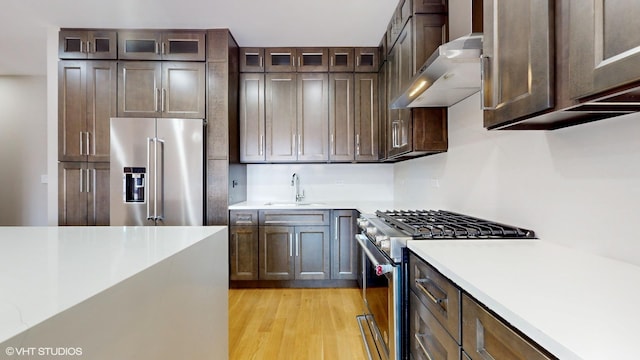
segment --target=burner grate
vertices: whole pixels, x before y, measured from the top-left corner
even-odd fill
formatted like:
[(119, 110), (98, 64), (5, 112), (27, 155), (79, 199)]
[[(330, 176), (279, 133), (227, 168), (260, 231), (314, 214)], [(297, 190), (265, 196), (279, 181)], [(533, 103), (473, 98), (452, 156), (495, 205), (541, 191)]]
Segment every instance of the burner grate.
[(533, 231), (511, 226), (489, 221), (469, 216), (442, 210), (394, 210), (392, 211), (377, 211), (376, 215), (395, 227), (405, 231), (415, 239), (433, 239), (458, 238), (462, 239), (471, 238), (536, 238)]

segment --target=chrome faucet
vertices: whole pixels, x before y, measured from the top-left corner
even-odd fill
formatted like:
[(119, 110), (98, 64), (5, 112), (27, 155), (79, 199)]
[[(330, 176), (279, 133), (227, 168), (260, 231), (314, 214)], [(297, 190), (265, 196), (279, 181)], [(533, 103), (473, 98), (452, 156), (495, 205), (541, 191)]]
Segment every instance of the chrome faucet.
[(305, 196), (304, 194), (304, 190), (303, 189), (301, 193), (300, 190), (300, 179), (298, 174), (297, 173), (293, 173), (291, 181), (291, 186), (295, 186), (295, 202), (297, 203), (303, 200)]

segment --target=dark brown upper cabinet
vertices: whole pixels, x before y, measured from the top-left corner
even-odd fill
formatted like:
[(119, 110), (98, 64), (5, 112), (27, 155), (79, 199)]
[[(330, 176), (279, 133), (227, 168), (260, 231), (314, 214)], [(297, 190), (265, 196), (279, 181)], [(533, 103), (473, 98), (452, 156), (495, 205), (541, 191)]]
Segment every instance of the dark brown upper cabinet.
[(239, 57), (240, 63), (240, 72), (265, 72), (265, 57), (264, 59), (265, 51), (263, 48), (240, 48), (240, 53)]
[[(413, 14), (419, 13), (423, 14), (438, 13), (446, 13), (448, 9), (447, 8), (447, 0), (413, 0)], [(406, 0), (407, 2), (410, 0)]]
[[(549, 109), (553, 106), (554, 62), (553, 2), (548, 0), (532, 0), (516, 2), (508, 2), (493, 0), (484, 2), (484, 33), (482, 62), (483, 82), (484, 127), (493, 128), (506, 122)], [(531, 24), (523, 27), (522, 24)]]
[(379, 48), (369, 47), (371, 48), (355, 48), (355, 72), (377, 72), (379, 67)]
[(109, 130), (111, 117), (116, 116), (116, 97), (117, 69), (115, 61), (96, 61), (64, 60), (59, 62), (58, 85), (58, 102), (59, 120), (58, 143), (59, 150), (58, 161), (69, 161), (108, 162), (110, 157)]
[(354, 110), (354, 74), (350, 73), (333, 73), (329, 75), (329, 161), (343, 161), (347, 162), (354, 161), (355, 157), (354, 134), (355, 127)]
[(328, 72), (329, 68), (329, 54), (327, 48), (265, 48), (265, 72)]
[(571, 98), (581, 98), (603, 92), (624, 85), (640, 81), (640, 42), (637, 35), (640, 31), (640, 23), (634, 14), (640, 13), (640, 2), (634, 1), (608, 1), (600, 0), (584, 2), (575, 0), (570, 0), (569, 5), (569, 60), (570, 94)]
[(131, 61), (118, 62), (118, 116), (125, 117), (167, 117), (203, 119), (205, 115), (205, 90), (206, 72), (204, 63), (176, 62)]
[(354, 48), (329, 48), (329, 72), (353, 72), (354, 70), (355, 59), (354, 58)]
[(265, 72), (296, 72), (296, 53), (295, 48), (264, 48), (265, 64)]
[(114, 30), (92, 30), (70, 29), (62, 29), (59, 33), (59, 59), (117, 59), (117, 32)]
[(168, 31), (138, 30), (130, 30), (118, 32), (118, 49), (119, 59), (128, 60), (161, 60), (184, 61), (204, 61), (206, 52), (205, 41), (205, 31), (180, 31), (182, 30)]

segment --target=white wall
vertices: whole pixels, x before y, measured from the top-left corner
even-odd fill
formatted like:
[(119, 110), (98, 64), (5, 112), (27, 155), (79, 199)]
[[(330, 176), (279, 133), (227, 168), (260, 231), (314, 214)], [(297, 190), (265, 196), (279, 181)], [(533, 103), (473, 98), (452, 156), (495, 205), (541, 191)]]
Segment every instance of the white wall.
[(46, 87), (46, 76), (0, 76), (0, 170), (0, 225), (6, 226), (37, 225), (47, 225), (47, 184), (41, 182), (41, 175), (47, 175), (47, 146)]
[(640, 114), (633, 114), (553, 131), (486, 131), (482, 126), (479, 94), (449, 108), (449, 149), (447, 153), (402, 162), (395, 165), (395, 202), (397, 207), (414, 208), (439, 208), (462, 212), (535, 230), (539, 238), (630, 262), (640, 265), (640, 234), (636, 221), (640, 220)]
[(247, 166), (247, 184), (248, 190), (247, 201), (292, 201), (294, 197), (294, 191), (291, 182), (292, 174), (297, 173), (300, 178), (300, 186), (305, 192), (305, 201), (342, 201), (357, 200), (380, 201), (393, 201), (393, 164), (257, 164)]

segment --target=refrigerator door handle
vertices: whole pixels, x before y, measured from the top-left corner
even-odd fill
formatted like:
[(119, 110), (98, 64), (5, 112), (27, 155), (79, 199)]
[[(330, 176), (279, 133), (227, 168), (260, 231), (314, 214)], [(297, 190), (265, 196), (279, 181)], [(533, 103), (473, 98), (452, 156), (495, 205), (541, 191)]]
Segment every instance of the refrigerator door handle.
[[(164, 200), (165, 196), (164, 191), (164, 177), (165, 171), (164, 167), (165, 157), (164, 159), (165, 151), (165, 140), (156, 137), (156, 156), (155, 163), (156, 161), (155, 170), (155, 188), (155, 220), (164, 220), (165, 207)], [(161, 212), (159, 214), (157, 210), (158, 206), (158, 203), (160, 203)], [(159, 176), (160, 182), (158, 182), (158, 172), (159, 166), (161, 167)], [(158, 142), (160, 145), (160, 156), (158, 156)], [(160, 188), (160, 197), (158, 197), (158, 188)]]
[[(151, 138), (147, 137), (147, 170), (148, 171), (150, 170), (150, 166), (151, 162), (150, 158), (151, 154), (151, 143), (155, 143), (155, 138)], [(155, 220), (155, 219), (152, 215), (151, 217), (150, 208), (150, 204), (151, 202), (149, 196), (149, 186), (147, 186), (145, 190), (146, 193), (145, 196), (147, 200), (146, 203), (147, 220)], [(151, 184), (146, 184), (149, 185)]]

